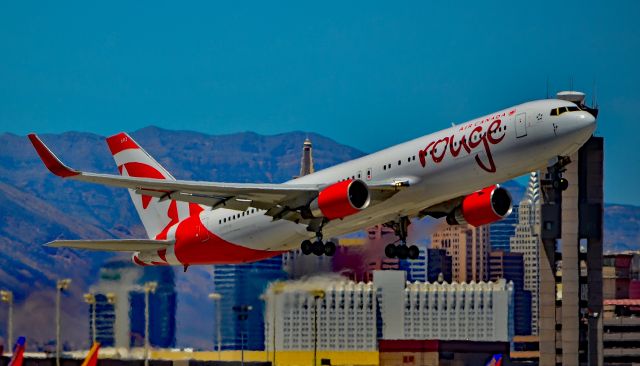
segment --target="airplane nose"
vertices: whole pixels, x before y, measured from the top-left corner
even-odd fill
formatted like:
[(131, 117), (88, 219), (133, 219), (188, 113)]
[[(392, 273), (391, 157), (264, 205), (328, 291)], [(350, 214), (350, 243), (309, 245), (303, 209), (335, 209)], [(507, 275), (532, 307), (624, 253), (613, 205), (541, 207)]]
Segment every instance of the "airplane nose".
[(596, 122), (596, 118), (590, 113), (586, 111), (580, 111), (574, 113), (572, 117), (573, 123), (575, 130), (580, 131), (588, 131), (591, 133), (595, 128)]

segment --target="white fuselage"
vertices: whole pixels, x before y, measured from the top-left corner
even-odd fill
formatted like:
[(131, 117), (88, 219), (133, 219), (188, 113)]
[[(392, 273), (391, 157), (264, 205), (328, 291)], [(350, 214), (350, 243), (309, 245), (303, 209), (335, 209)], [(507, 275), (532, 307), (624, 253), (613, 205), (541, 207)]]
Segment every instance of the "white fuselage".
[[(562, 100), (539, 100), (511, 107), (383, 150), (360, 158), (337, 165), (287, 182), (327, 185), (349, 178), (358, 178), (367, 183), (401, 181), (409, 181), (410, 185), (388, 199), (374, 204), (352, 216), (328, 222), (322, 230), (325, 237), (341, 235), (374, 225), (391, 221), (403, 216), (413, 217), (426, 208), (547, 166), (552, 159), (573, 153), (590, 137), (595, 128), (595, 118), (586, 111), (573, 111), (554, 116), (550, 113), (553, 108), (576, 105)], [(286, 220), (275, 220), (260, 210), (250, 209), (244, 212), (227, 209), (204, 210), (199, 216), (208, 230), (226, 241), (247, 248), (263, 251), (284, 251), (298, 248), (302, 240), (314, 237), (315, 233), (308, 231), (305, 225)]]

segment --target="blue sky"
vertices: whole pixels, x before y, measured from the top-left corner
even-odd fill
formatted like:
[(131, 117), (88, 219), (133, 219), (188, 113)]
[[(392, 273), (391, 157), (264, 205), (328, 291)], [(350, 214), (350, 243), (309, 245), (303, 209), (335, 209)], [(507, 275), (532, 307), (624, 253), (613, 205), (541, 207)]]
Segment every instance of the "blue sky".
[(547, 77), (552, 91), (569, 88), (572, 79), (574, 88), (591, 94), (595, 82), (601, 112), (597, 134), (606, 137), (606, 201), (640, 205), (636, 184), (640, 178), (640, 164), (637, 119), (640, 93), (640, 1), (576, 2), (489, 2), (419, 1), (389, 2), (362, 1), (316, 2), (115, 2), (39, 2), (21, 1), (0, 3), (0, 132), (23, 134), (30, 132), (89, 131), (106, 135), (122, 130), (131, 131), (151, 124), (171, 129), (188, 129), (214, 134), (248, 131), (271, 134), (295, 130), (315, 131), (368, 153), (513, 104), (545, 97)]

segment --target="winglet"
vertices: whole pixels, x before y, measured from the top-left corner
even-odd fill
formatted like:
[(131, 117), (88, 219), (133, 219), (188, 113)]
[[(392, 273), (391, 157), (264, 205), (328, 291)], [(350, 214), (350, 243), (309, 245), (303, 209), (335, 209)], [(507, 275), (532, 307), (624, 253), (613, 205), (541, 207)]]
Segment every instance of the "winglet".
[(67, 178), (65, 177), (75, 176), (81, 173), (68, 167), (62, 163), (40, 139), (37, 135), (32, 133), (28, 135), (29, 138), (39, 156), (47, 168), (54, 174), (60, 177)]

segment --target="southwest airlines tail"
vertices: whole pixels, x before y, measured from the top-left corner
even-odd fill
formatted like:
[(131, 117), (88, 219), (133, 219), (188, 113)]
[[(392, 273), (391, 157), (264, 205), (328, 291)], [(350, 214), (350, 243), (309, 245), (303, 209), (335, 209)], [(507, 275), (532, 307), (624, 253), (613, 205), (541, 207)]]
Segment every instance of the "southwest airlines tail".
[(21, 336), (17, 339), (15, 346), (14, 344), (12, 359), (9, 362), (8, 366), (22, 366), (24, 358), (24, 354), (26, 345), (26, 341), (25, 337)]
[(99, 342), (95, 342), (92, 346), (81, 366), (97, 366), (99, 347), (100, 349), (100, 344)]
[(502, 366), (502, 362), (503, 358), (502, 354), (495, 354), (490, 358), (486, 364), (486, 366)]
[[(127, 134), (123, 132), (107, 138), (107, 143), (122, 176), (174, 181), (176, 179), (144, 150)], [(156, 239), (166, 239), (165, 229), (177, 222), (179, 217), (189, 216), (189, 203), (173, 201), (169, 199), (164, 200), (160, 197), (163, 192), (148, 192), (150, 195), (138, 194), (134, 189), (129, 189), (130, 196), (145, 228), (149, 238)]]

